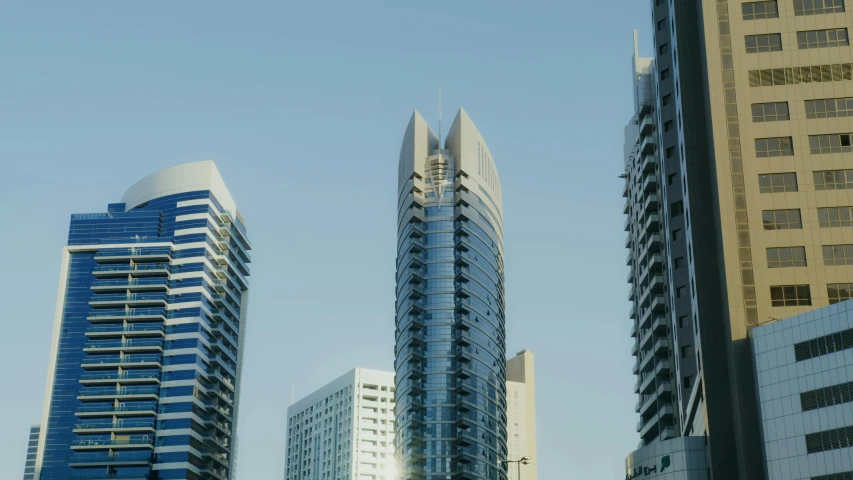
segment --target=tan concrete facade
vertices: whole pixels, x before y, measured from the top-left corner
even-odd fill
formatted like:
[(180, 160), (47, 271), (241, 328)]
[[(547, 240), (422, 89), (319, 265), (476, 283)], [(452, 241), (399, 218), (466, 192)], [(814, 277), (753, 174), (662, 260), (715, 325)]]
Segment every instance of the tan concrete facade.
[(514, 461), (526, 456), (532, 457), (528, 464), (521, 466), (521, 479), (518, 479), (518, 469), (516, 464), (510, 464), (507, 472), (509, 480), (537, 480), (538, 476), (536, 444), (536, 419), (535, 396), (534, 359), (533, 353), (524, 349), (506, 363), (507, 381), (507, 420), (508, 442), (508, 460)]
[[(815, 183), (815, 172), (853, 169), (853, 147), (849, 147), (849, 139), (836, 136), (853, 132), (852, 117), (816, 118), (807, 114), (807, 101), (853, 98), (853, 57), (846, 31), (853, 22), (853, 11), (843, 8), (804, 12), (801, 1), (787, 0), (748, 3), (723, 0), (707, 0), (700, 2), (666, 2), (673, 7), (666, 23), (656, 25), (658, 32), (671, 27), (673, 44), (696, 35), (702, 62), (702, 71), (681, 69), (677, 56), (673, 55), (676, 102), (683, 104), (678, 85), (701, 82), (704, 92), (707, 139), (707, 161), (688, 154), (681, 166), (690, 278), (688, 287), (693, 301), (691, 320), (697, 324), (695, 345), (701, 371), (692, 393), (682, 434), (710, 436), (712, 442), (734, 442), (739, 478), (760, 478), (757, 411), (748, 337), (748, 329), (830, 304), (828, 285), (853, 283), (853, 267), (824, 259), (824, 246), (853, 245), (853, 229), (849, 220), (834, 227), (820, 226), (819, 208), (853, 206), (853, 189), (819, 189)], [(677, 126), (683, 156), (686, 141), (681, 122), (703, 115), (680, 107), (676, 116), (669, 119)], [(767, 174), (795, 174), (797, 187), (769, 189)], [(801, 250), (806, 254), (794, 261), (774, 261), (777, 248)], [(813, 148), (821, 134), (835, 136), (831, 154)], [(678, 15), (688, 15), (691, 3), (697, 7), (699, 24), (682, 21)], [(765, 103), (788, 114), (764, 116)], [(791, 218), (776, 225), (768, 223), (767, 216)], [(820, 6), (840, 5), (838, 1), (804, 2)], [(831, 31), (826, 42), (812, 31)], [(732, 460), (723, 460), (719, 450), (714, 469)], [(707, 267), (718, 266), (718, 275), (710, 278)], [(729, 422), (730, 427), (715, 429), (715, 422)], [(714, 370), (724, 361), (726, 373)], [(770, 212), (790, 210), (793, 215)], [(754, 7), (765, 13), (754, 16)], [(722, 384), (729, 386), (722, 398)], [(673, 205), (666, 205), (670, 217)]]

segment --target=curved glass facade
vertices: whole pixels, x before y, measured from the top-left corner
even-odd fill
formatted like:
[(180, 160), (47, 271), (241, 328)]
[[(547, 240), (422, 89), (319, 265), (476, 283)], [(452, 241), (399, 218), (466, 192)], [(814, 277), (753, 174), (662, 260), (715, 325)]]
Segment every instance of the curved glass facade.
[[(398, 229), (395, 371), (396, 375), (396, 447), (403, 479), (478, 479), (505, 480), (506, 441), (505, 333), (502, 240), (497, 175), (483, 141), (461, 109), (447, 140), (447, 149), (438, 150), (438, 140), (416, 113), (410, 123), (401, 153)], [(486, 163), (491, 167), (492, 185), (485, 181)]]

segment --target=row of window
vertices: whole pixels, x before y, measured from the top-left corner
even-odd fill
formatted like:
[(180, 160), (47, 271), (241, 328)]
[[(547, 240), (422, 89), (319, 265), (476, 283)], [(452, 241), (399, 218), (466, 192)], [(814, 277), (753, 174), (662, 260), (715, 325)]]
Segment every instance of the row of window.
[[(835, 13), (840, 13), (845, 11), (844, 4), (844, 0), (793, 0), (793, 4), (795, 16), (804, 16)], [(742, 4), (742, 14), (744, 20), (751, 20), (777, 18), (779, 17), (778, 2), (775, 0), (751, 2)]]
[(853, 63), (842, 63), (840, 64), (829, 64), (809, 66), (764, 69), (747, 71), (750, 87), (788, 85), (806, 83), (818, 83), (848, 80), (853, 80)]
[(853, 427), (845, 427), (806, 435), (806, 444), (808, 453), (814, 453), (853, 446)]
[[(802, 229), (802, 222), (800, 209), (783, 209), (779, 210), (768, 210), (762, 211), (762, 221), (765, 230)], [(841, 207), (826, 207), (817, 209), (818, 217), (819, 228), (844, 227), (853, 226), (853, 207), (847, 206)]]
[[(853, 153), (853, 133), (838, 133), (834, 134), (808, 135), (810, 154)], [(792, 137), (780, 137), (758, 138), (754, 140), (756, 157), (761, 158), (784, 156), (794, 156), (794, 150)]]
[[(797, 44), (799, 49), (807, 49), (831, 47), (844, 46), (849, 46), (849, 42), (848, 33), (846, 28), (834, 28), (821, 30), (797, 31)], [(781, 33), (770, 33), (764, 34), (749, 35), (745, 36), (745, 41), (746, 53), (754, 53), (783, 51)]]
[[(853, 98), (833, 98), (829, 99), (805, 100), (806, 119), (845, 117), (853, 116)], [(751, 105), (752, 118), (753, 122), (764, 122), (785, 121), (790, 120), (790, 115), (788, 102), (784, 101), (780, 102), (760, 103)]]
[(812, 477), (811, 480), (853, 480), (853, 471), (848, 471), (846, 472), (837, 473), (831, 474), (818, 476), (816, 477)]
[[(826, 171), (813, 171), (813, 177), (815, 190), (819, 191), (830, 190), (838, 190), (853, 189), (853, 170), (828, 170)], [(798, 192), (798, 187), (797, 176), (795, 172), (785, 172), (787, 173), (767, 174), (759, 174), (759, 193)]]
[(847, 330), (827, 335), (810, 340), (794, 344), (795, 358), (797, 362), (853, 348), (853, 328)]
[[(783, 286), (770, 286), (771, 300), (771, 306), (775, 307), (786, 306), (808, 306), (812, 305), (809, 285), (783, 285)], [(833, 304), (853, 298), (853, 284), (827, 284), (827, 292), (829, 304)], [(849, 330), (845, 333), (844, 342), (845, 348), (853, 348), (853, 330)], [(837, 350), (830, 350), (830, 353)]]
[(806, 392), (800, 393), (802, 411), (807, 411), (830, 406), (853, 402), (853, 382), (848, 382), (843, 384), (822, 388)]

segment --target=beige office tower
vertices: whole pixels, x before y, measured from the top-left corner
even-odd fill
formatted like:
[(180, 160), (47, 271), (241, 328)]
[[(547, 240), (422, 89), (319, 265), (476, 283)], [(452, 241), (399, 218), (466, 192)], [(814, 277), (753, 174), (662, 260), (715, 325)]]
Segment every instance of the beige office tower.
[[(650, 0), (654, 30), (655, 126), (663, 227), (668, 326), (673, 336), (672, 358), (695, 358), (696, 375), (674, 373), (678, 435), (706, 437), (710, 478), (750, 480), (765, 478), (761, 435), (771, 431), (759, 419), (749, 339), (750, 328), (850, 298), (853, 281), (853, 55), (848, 38), (853, 15), (843, 0), (787, 0), (748, 2), (725, 0)], [(796, 438), (785, 448), (797, 447), (804, 439)], [(787, 453), (768, 452), (782, 460)], [(792, 469), (791, 479), (802, 478)]]
[[(528, 350), (524, 350), (506, 362), (508, 454), (508, 460), (516, 461), (526, 456), (531, 458), (527, 464), (520, 465), (521, 479), (526, 480), (537, 480), (538, 476), (537, 469), (538, 458), (536, 452), (536, 424), (534, 362), (533, 353)], [(517, 464), (511, 462), (507, 472), (509, 480), (519, 480), (518, 475), (519, 469)]]

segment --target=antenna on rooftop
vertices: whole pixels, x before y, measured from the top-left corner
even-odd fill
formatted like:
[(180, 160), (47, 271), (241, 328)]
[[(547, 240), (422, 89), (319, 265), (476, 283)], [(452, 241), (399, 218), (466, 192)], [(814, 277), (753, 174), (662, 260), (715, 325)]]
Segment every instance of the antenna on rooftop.
[(439, 154), (441, 154), (440, 150), (441, 150), (441, 108), (441, 84), (438, 84), (438, 130), (439, 150)]

